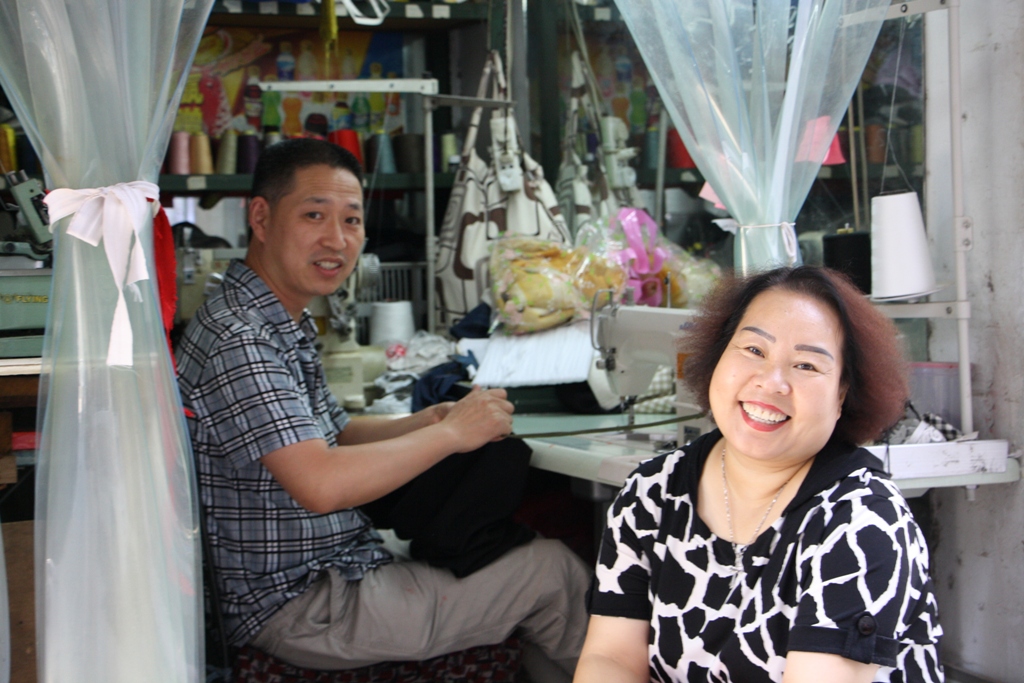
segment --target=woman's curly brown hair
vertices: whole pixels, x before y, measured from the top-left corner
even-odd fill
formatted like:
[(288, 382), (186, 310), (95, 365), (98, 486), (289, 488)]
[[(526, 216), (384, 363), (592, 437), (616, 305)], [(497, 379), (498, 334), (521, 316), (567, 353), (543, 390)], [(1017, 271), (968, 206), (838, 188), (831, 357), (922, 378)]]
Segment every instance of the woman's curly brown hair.
[(760, 294), (771, 289), (781, 289), (805, 295), (820, 301), (836, 313), (843, 333), (841, 385), (848, 388), (841, 413), (833, 435), (855, 444), (861, 444), (877, 438), (902, 417), (908, 395), (908, 368), (899, 342), (897, 329), (890, 319), (874, 308), (860, 290), (843, 274), (828, 268), (802, 266), (793, 268), (781, 268), (741, 278), (733, 277), (724, 278), (702, 304), (699, 314), (685, 334), (679, 349), (687, 355), (684, 366), (684, 381), (703, 410), (710, 410), (709, 393), (712, 376), (719, 361), (751, 302)]

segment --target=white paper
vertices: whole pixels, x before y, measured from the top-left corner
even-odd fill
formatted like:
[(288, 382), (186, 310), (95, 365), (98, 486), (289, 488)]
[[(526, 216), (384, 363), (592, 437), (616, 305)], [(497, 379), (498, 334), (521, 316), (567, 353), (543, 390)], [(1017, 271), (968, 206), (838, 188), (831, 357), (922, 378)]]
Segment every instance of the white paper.
[(482, 386), (497, 387), (541, 386), (586, 381), (595, 352), (590, 341), (589, 322), (584, 321), (530, 334), (515, 336), (495, 336), (491, 338), (486, 350), (486, 354), (474, 379), (475, 383)]

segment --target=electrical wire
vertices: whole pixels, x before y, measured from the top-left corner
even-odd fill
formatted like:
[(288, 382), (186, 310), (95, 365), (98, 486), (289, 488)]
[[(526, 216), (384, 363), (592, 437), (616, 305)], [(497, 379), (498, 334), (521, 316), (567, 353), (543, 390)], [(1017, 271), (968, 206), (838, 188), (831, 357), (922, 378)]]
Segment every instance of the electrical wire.
[(893, 162), (902, 177), (908, 188), (912, 188), (910, 180), (895, 155), (895, 151), (890, 144), (892, 133), (893, 122), (895, 115), (895, 100), (899, 82), (900, 66), (908, 18), (904, 18), (900, 25), (900, 29), (897, 47), (897, 52), (893, 79), (892, 94), (890, 104), (889, 118), (886, 133), (885, 152), (882, 169), (879, 194), (884, 194), (886, 172), (891, 150)]
[[(513, 433), (508, 436), (522, 439), (537, 438), (551, 438), (623, 431), (628, 429), (630, 425), (621, 425), (612, 427), (567, 431), (530, 433), (524, 434)], [(641, 427), (645, 428), (657, 426), (669, 425), (702, 418), (706, 416), (706, 413), (697, 413), (664, 420), (652, 422), (647, 422), (641, 425), (635, 425), (635, 427)]]

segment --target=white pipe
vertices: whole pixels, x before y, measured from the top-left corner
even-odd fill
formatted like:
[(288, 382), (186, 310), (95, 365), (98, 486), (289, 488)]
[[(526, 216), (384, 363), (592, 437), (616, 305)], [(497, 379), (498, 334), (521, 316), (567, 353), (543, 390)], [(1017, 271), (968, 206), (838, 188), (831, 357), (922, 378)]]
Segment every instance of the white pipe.
[(667, 161), (667, 127), (669, 123), (666, 108), (662, 102), (659, 112), (658, 135), (658, 157), (655, 190), (654, 220), (664, 231), (665, 227), (664, 221), (665, 191), (665, 176)]
[(425, 254), (427, 279), (426, 285), (427, 303), (427, 331), (432, 334), (435, 332), (435, 260), (437, 248), (435, 230), (435, 209), (433, 155), (433, 114), (434, 104), (431, 97), (423, 97), (424, 125), (425, 172), (426, 238), (425, 242), (426, 250)]
[[(960, 28), (959, 3), (955, 1), (950, 3), (948, 16), (951, 125), (951, 159), (955, 269), (957, 301), (968, 301), (966, 261), (966, 250), (971, 246), (963, 242), (964, 201), (963, 160), (962, 150), (961, 111)], [(957, 321), (959, 375), (962, 430), (965, 434), (974, 431), (968, 319), (960, 316)]]

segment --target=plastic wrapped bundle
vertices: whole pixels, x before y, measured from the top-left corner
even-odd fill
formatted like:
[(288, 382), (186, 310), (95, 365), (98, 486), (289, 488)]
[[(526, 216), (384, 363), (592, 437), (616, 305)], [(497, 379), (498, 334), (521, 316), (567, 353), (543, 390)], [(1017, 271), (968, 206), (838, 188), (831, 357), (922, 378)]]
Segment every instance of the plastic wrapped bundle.
[(590, 304), (598, 291), (611, 290), (616, 299), (625, 285), (625, 273), (619, 266), (602, 254), (583, 247), (572, 249), (550, 241), (521, 237), (507, 237), (495, 243), (491, 251), (490, 268), (494, 306), (497, 318), (508, 332), (519, 334), (544, 330), (588, 315)]

